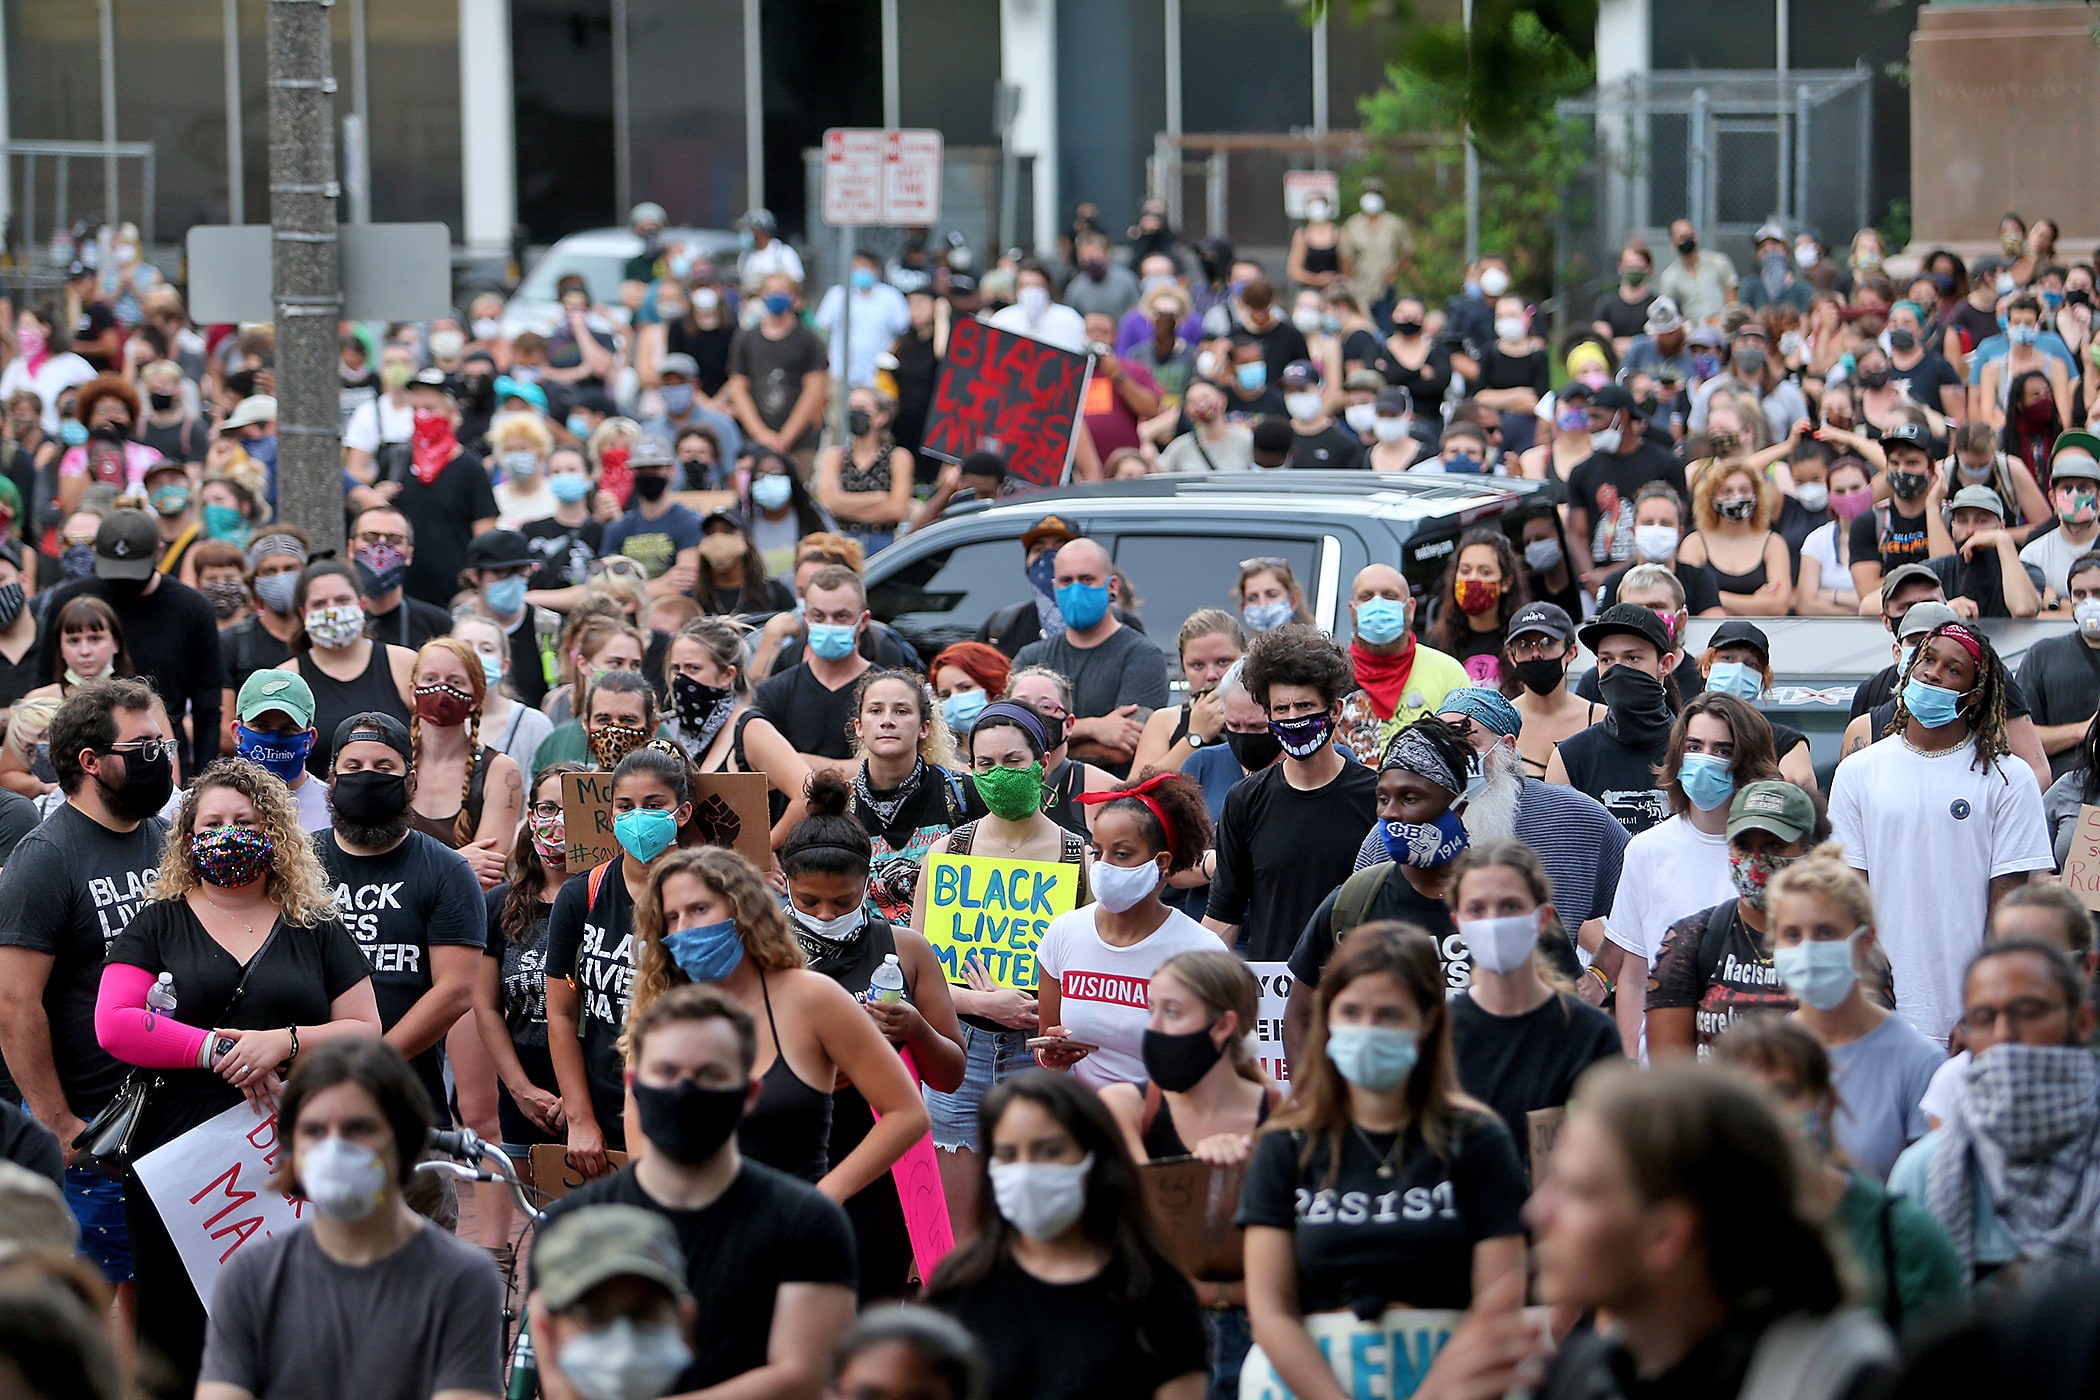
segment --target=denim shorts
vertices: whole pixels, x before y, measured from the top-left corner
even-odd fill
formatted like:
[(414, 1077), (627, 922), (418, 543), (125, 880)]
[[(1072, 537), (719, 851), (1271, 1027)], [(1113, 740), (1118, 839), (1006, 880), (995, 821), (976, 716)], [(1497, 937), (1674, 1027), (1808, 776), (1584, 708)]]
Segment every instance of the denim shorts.
[(125, 1214), (123, 1181), (77, 1167), (66, 1168), (64, 1190), (66, 1201), (80, 1228), (79, 1250), (99, 1268), (106, 1280), (114, 1285), (130, 1281), (133, 1275), (132, 1249)]
[(1240, 1374), (1252, 1345), (1251, 1326), (1248, 1311), (1242, 1307), (1205, 1308), (1203, 1316), (1211, 1353), (1211, 1374), (1207, 1390), (1209, 1400), (1238, 1400), (1240, 1389)]
[(979, 1129), (976, 1111), (985, 1092), (995, 1083), (1037, 1067), (1033, 1055), (1024, 1047), (1030, 1033), (1022, 1030), (990, 1031), (965, 1023), (961, 1026), (966, 1054), (966, 1070), (963, 1082), (953, 1094), (926, 1089), (925, 1096), (932, 1122), (932, 1135), (935, 1145), (943, 1150), (976, 1149)]

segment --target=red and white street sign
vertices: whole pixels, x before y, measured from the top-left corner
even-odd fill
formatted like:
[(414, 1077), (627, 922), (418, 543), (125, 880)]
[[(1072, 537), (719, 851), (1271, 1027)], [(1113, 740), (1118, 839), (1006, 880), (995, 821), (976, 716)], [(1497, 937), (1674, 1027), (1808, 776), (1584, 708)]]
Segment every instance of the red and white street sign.
[(927, 226), (939, 221), (943, 138), (936, 130), (830, 129), (825, 133), (822, 190), (822, 218), (830, 226)]

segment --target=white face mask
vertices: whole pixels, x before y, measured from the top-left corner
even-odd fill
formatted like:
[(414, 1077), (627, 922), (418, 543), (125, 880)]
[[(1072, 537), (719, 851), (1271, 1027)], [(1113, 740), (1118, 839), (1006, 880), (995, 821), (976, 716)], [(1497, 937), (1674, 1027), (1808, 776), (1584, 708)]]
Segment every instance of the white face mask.
[(1644, 561), (1660, 563), (1668, 561), (1674, 554), (1678, 543), (1678, 531), (1673, 527), (1654, 525), (1638, 526), (1634, 527), (1634, 545), (1636, 551)]
[(1029, 320), (1039, 320), (1047, 311), (1050, 305), (1050, 296), (1047, 289), (1032, 284), (1020, 288), (1017, 295), (1017, 303)]
[(1359, 207), (1364, 214), (1375, 217), (1385, 211), (1386, 205), (1384, 197), (1376, 193), (1366, 193), (1361, 197)]
[(1286, 411), (1293, 420), (1308, 421), (1320, 416), (1322, 401), (1321, 396), (1318, 392), (1305, 391), (1289, 393), (1284, 396)]
[(2073, 611), (2073, 615), (2081, 635), (2089, 641), (2100, 641), (2100, 598), (2088, 598), (2075, 603)]
[(1392, 417), (1380, 416), (1375, 419), (1372, 430), (1380, 442), (1389, 443), (1398, 441), (1410, 435), (1411, 421), (1408, 416)]
[(655, 1400), (666, 1393), (693, 1357), (676, 1328), (668, 1325), (642, 1326), (623, 1316), (606, 1327), (578, 1334), (563, 1343), (558, 1362), (561, 1373), (585, 1400)]
[(1064, 1235), (1080, 1219), (1086, 1205), (1086, 1184), (1094, 1158), (1090, 1153), (1077, 1164), (995, 1162), (988, 1168), (996, 1205), (1001, 1216), (1027, 1237), (1039, 1241), (1052, 1241)]
[(1535, 912), (1475, 921), (1458, 921), (1457, 930), (1476, 964), (1490, 972), (1507, 973), (1522, 965), (1533, 953), (1539, 937), (1539, 915)]
[(1497, 267), (1489, 267), (1481, 273), (1479, 280), (1483, 293), (1490, 298), (1498, 297), (1509, 289), (1509, 276), (1505, 271)]
[(1160, 868), (1156, 861), (1149, 861), (1134, 867), (1119, 867), (1100, 860), (1090, 869), (1090, 881), (1097, 900), (1104, 909), (1111, 913), (1122, 913), (1136, 906), (1160, 884), (1162, 877)]
[(388, 1177), (384, 1161), (371, 1150), (338, 1137), (328, 1137), (307, 1151), (298, 1164), (298, 1178), (304, 1195), (323, 1214), (340, 1223), (355, 1223), (370, 1217), (385, 1199)]
[(720, 294), (711, 288), (704, 287), (695, 290), (692, 294), (692, 304), (695, 310), (705, 314), (713, 313), (720, 308)]
[(866, 912), (864, 903), (833, 919), (819, 919), (798, 909), (791, 910), (791, 917), (800, 927), (819, 939), (834, 943), (846, 941), (866, 924)]
[(1615, 455), (1622, 443), (1622, 432), (1617, 426), (1591, 430), (1590, 437), (1591, 445), (1595, 452), (1602, 455)]
[(1498, 338), (1507, 341), (1515, 341), (1523, 339), (1528, 334), (1528, 323), (1523, 317), (1499, 317), (1495, 322), (1495, 332)]
[(1347, 406), (1344, 411), (1344, 419), (1350, 429), (1359, 434), (1372, 430), (1377, 418), (1375, 404), (1358, 403)]
[(1300, 308), (1293, 311), (1291, 318), (1293, 326), (1303, 334), (1309, 335), (1319, 331), (1321, 323), (1321, 314), (1316, 308)]
[(1215, 352), (1209, 351), (1203, 351), (1198, 355), (1195, 366), (1196, 378), (1208, 380), (1215, 377), (1217, 370), (1217, 358)]
[(1797, 245), (1795, 252), (1795, 259), (1798, 266), (1804, 270), (1813, 268), (1819, 260), (1819, 255), (1817, 249), (1814, 245)]

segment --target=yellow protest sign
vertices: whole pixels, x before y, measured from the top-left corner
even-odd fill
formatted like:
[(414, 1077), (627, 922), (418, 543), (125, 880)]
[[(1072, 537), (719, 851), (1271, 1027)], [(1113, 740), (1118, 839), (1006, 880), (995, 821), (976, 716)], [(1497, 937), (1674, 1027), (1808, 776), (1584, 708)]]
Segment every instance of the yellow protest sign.
[(951, 984), (966, 985), (963, 963), (974, 954), (979, 965), (999, 986), (1032, 991), (1037, 984), (1036, 948), (1051, 919), (1076, 908), (1080, 867), (1072, 864), (944, 855), (930, 859), (920, 877), (927, 894), (924, 933)]

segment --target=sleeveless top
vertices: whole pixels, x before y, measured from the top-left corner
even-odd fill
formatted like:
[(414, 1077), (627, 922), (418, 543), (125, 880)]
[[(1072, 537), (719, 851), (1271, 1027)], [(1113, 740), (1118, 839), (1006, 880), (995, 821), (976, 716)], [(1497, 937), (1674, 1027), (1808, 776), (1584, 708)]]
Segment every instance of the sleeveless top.
[(776, 1059), (761, 1079), (760, 1095), (737, 1129), (740, 1150), (751, 1159), (814, 1184), (829, 1170), (828, 1146), (832, 1116), (832, 1094), (807, 1085), (794, 1072), (782, 1052), (765, 972), (759, 973), (768, 1024), (775, 1045)]
[(1052, 793), (1052, 799), (1043, 812), (1065, 830), (1076, 834), (1083, 842), (1090, 837), (1083, 808), (1076, 798), (1085, 790), (1085, 774), (1083, 765), (1067, 759), (1056, 769), (1044, 775), (1044, 787)]
[(1303, 254), (1303, 264), (1308, 273), (1320, 274), (1340, 271), (1339, 242), (1325, 247), (1312, 244), (1308, 237)]
[[(1084, 857), (1087, 839), (1066, 827), (1061, 834), (1062, 839), (1057, 863), (1078, 865), (1080, 869), (1075, 909), (1093, 901), (1088, 882)], [(973, 819), (954, 828), (948, 835), (948, 855), (970, 856), (980, 819)], [(1018, 1032), (986, 1017), (960, 1015), (959, 1019), (967, 1025), (996, 1034)]]
[[(1144, 1100), (1146, 1120), (1143, 1124), (1142, 1141), (1151, 1162), (1192, 1155), (1174, 1125), (1171, 1106), (1161, 1091), (1148, 1081), (1137, 1086)], [(1256, 1130), (1257, 1135), (1272, 1106), (1272, 1092), (1265, 1090), (1257, 1108)]]
[[(484, 745), (475, 755), (464, 808), (469, 815), (471, 828), (477, 829), (481, 820), (486, 776), (497, 750)], [(434, 819), (417, 812), (412, 815), (411, 828), (424, 832), (449, 848), (456, 849), (462, 844), (455, 831), (458, 814), (456, 810), (452, 815)]]
[(308, 772), (325, 781), (331, 756), (327, 749), (338, 726), (351, 715), (371, 711), (389, 714), (407, 726), (411, 712), (402, 701), (393, 680), (384, 643), (370, 642), (370, 657), (364, 672), (349, 681), (337, 681), (311, 662), (312, 652), (302, 654), (299, 674), (308, 684), (315, 698), (314, 726), (322, 737), (307, 758)]
[(850, 494), (874, 493), (887, 494), (892, 488), (891, 465), (890, 455), (895, 445), (885, 436), (882, 440), (876, 462), (867, 468), (859, 467), (849, 449), (842, 451), (839, 472), (840, 490)]
[(1710, 548), (1707, 566), (1722, 591), (1753, 594), (1766, 585), (1768, 578), (1767, 570), (1762, 558), (1753, 570), (1739, 574), (1728, 573), (1714, 565)]

